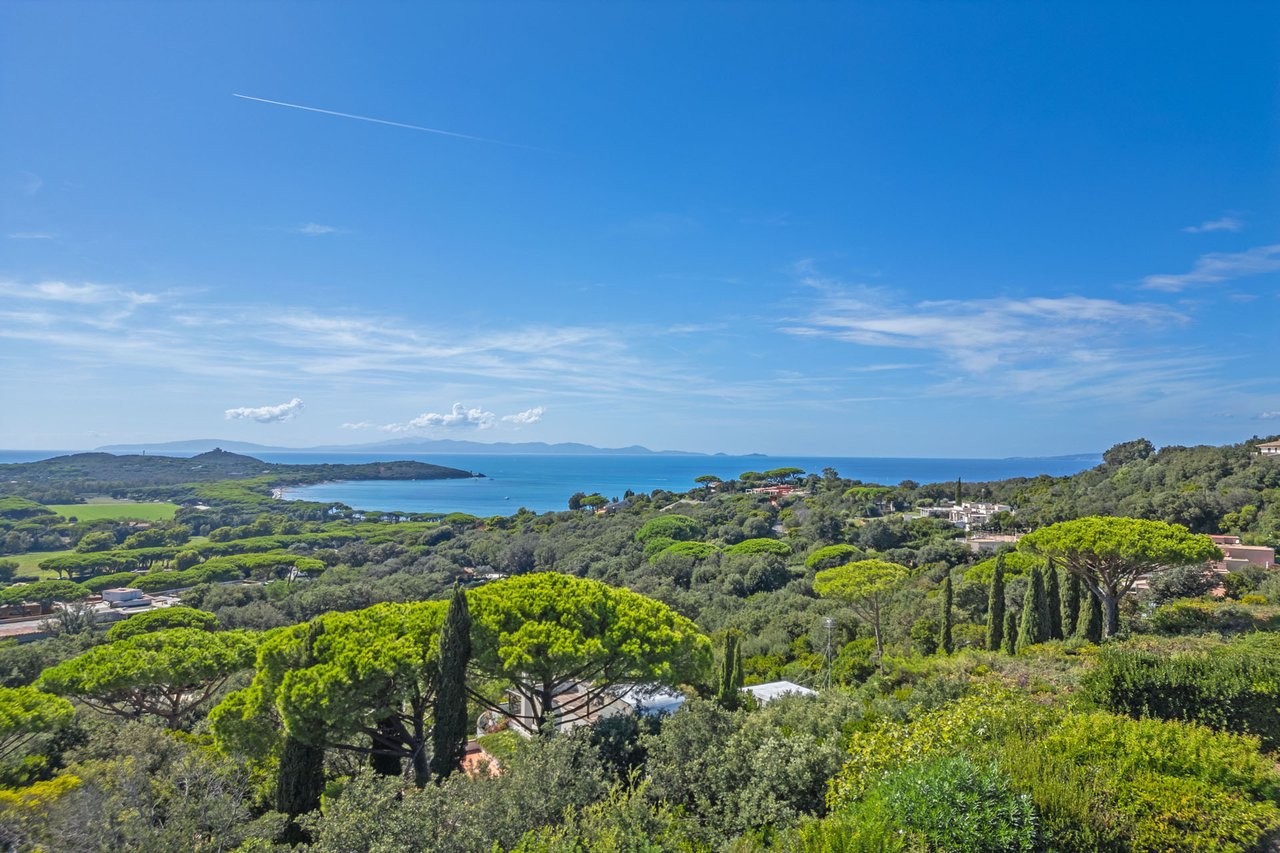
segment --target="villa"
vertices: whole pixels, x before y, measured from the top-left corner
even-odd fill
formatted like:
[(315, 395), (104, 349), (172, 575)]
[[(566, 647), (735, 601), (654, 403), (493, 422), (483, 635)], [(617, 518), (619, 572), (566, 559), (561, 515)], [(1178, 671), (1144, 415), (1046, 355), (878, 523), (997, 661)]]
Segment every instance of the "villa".
[(1266, 456), (1280, 456), (1280, 440), (1257, 444), (1259, 454)]

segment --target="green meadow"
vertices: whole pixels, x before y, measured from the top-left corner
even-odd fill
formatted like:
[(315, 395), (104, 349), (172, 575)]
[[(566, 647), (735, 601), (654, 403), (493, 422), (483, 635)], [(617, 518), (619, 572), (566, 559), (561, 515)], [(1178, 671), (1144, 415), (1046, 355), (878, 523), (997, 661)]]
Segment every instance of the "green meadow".
[(74, 517), (82, 521), (93, 521), (107, 519), (132, 519), (148, 521), (159, 521), (173, 518), (178, 506), (172, 503), (162, 502), (96, 501), (82, 504), (48, 505), (50, 510), (66, 517)]

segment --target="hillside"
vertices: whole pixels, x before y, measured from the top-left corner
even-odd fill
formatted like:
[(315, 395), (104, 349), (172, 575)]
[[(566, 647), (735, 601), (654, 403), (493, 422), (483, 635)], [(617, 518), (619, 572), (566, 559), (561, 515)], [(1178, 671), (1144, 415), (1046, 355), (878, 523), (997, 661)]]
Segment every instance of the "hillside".
[(251, 457), (216, 449), (188, 458), (147, 455), (116, 455), (99, 452), (67, 455), (35, 462), (0, 465), (0, 482), (5, 484), (5, 491), (15, 494), (64, 490), (78, 496), (132, 489), (264, 478), (272, 485), (279, 485), (344, 479), (353, 480), (393, 479), (400, 480), (460, 479), (475, 476), (472, 472), (415, 461), (401, 461), (355, 464), (314, 464), (292, 465), (269, 463)]

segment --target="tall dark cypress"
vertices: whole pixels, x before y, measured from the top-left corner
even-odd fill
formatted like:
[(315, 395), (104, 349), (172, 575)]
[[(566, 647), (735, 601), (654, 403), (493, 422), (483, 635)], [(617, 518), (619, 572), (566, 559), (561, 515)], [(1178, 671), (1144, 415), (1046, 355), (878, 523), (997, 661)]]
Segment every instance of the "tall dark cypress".
[(1062, 622), (1060, 586), (1058, 572), (1051, 562), (1045, 573), (1046, 606), (1045, 610), (1048, 622), (1046, 638), (1060, 640), (1064, 638)]
[(717, 674), (717, 688), (716, 701), (727, 710), (734, 710), (741, 706), (741, 689), (744, 679), (739, 638), (736, 631), (730, 631), (726, 634), (723, 660)]
[(1012, 655), (1016, 653), (1017, 647), (1017, 643), (1016, 638), (1018, 630), (1018, 622), (1014, 612), (1006, 610), (1005, 619), (1003, 646), (1003, 651), (1007, 654)]
[(1075, 635), (1080, 613), (1082, 586), (1079, 576), (1068, 571), (1062, 613), (1062, 630), (1065, 639)]
[[(324, 785), (323, 766), (325, 751), (318, 738), (302, 739), (298, 736), (286, 733), (276, 776), (275, 797), (275, 809), (291, 818), (319, 809)], [(312, 622), (308, 629), (299, 663), (303, 668), (314, 664), (314, 643), (324, 630), (320, 622)], [(292, 818), (284, 831), (284, 839), (290, 843), (305, 842), (311, 840), (305, 831)]]
[(991, 651), (999, 651), (1004, 641), (1005, 611), (1004, 554), (999, 554), (995, 559), (995, 566), (989, 592), (987, 626), (987, 649)]
[(432, 732), (432, 751), (430, 770), (438, 780), (442, 780), (458, 769), (464, 757), (469, 733), (467, 710), (466, 671), (471, 655), (471, 619), (466, 595), (460, 585), (455, 585), (442, 628), (440, 644), (440, 660), (435, 693), (435, 717)]
[(1082, 609), (1076, 634), (1094, 643), (1101, 643), (1103, 631), (1103, 617), (1101, 603), (1098, 597), (1090, 590), (1085, 589), (1084, 595), (1086, 600), (1082, 604)]
[(1029, 584), (1024, 599), (1018, 633), (1017, 642), (1018, 650), (1045, 640), (1045, 633), (1047, 626), (1047, 617), (1045, 613), (1045, 590), (1043, 576), (1038, 565), (1032, 568)]
[(953, 634), (952, 630), (953, 624), (952, 610), (953, 600), (953, 591), (951, 579), (949, 575), (944, 579), (941, 594), (940, 626), (938, 644), (939, 652), (945, 655), (949, 655), (954, 651)]
[(956, 483), (954, 501), (957, 506), (961, 505), (963, 501), (963, 495), (962, 478), (958, 477)]

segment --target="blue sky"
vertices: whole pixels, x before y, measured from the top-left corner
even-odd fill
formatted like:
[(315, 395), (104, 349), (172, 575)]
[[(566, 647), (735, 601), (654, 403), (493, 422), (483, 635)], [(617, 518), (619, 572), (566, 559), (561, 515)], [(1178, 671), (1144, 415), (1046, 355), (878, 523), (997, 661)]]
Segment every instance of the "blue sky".
[[(53, 3), (0, 4), (0, 376), (0, 447), (82, 448), (117, 442), (216, 437), (297, 446), (421, 435), (491, 441), (547, 440), (735, 452), (942, 456), (1033, 455), (1097, 450), (1141, 434), (1162, 443), (1224, 442), (1280, 432), (1280, 37), (1280, 7), (1269, 3), (462, 3)], [(235, 94), (462, 134), (453, 136), (237, 98)]]

